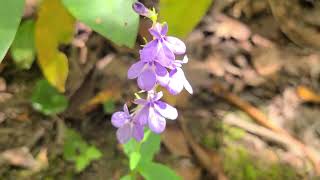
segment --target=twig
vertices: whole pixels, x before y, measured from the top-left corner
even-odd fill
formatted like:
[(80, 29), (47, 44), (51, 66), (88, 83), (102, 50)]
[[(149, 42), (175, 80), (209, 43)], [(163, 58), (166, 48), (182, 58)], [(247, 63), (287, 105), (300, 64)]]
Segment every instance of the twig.
[(27, 148), (32, 149), (33, 146), (42, 138), (45, 133), (45, 129), (42, 127), (40, 127), (35, 133), (33, 137), (30, 139), (26, 145), (26, 147), (29, 147)]
[(320, 176), (320, 159), (313, 149), (310, 147), (308, 147), (297, 139), (292, 136), (285, 130), (270, 121), (266, 115), (257, 108), (252, 105), (248, 102), (242, 99), (236, 95), (230, 92), (223, 88), (220, 84), (216, 83), (215, 84), (212, 88), (212, 90), (216, 95), (221, 97), (223, 98), (233, 105), (237, 107), (245, 112), (254, 120), (258, 123), (267, 128), (277, 133), (286, 137), (290, 142), (294, 144), (301, 149), (301, 150), (305, 155), (312, 163), (316, 173)]
[(56, 131), (57, 131), (56, 142), (58, 145), (62, 145), (64, 141), (65, 131), (65, 127), (64, 120), (57, 116), (52, 117), (54, 118), (57, 124)]
[(277, 133), (262, 126), (257, 125), (248, 121), (243, 120), (238, 117), (237, 117), (234, 115), (228, 115), (224, 120), (223, 122), (228, 124), (242, 129), (248, 132), (249, 133), (253, 134), (262, 138), (268, 139), (270, 141), (277, 143), (285, 148), (290, 150), (296, 153), (300, 152), (300, 156), (302, 152), (300, 149), (289, 140), (288, 140), (286, 136), (280, 135)]

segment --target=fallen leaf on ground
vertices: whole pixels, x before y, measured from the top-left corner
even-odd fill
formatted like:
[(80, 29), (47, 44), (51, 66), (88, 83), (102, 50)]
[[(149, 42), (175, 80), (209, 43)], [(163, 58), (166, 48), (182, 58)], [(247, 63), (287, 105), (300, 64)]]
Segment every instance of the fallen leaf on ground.
[(305, 86), (301, 86), (303, 85), (297, 87), (297, 93), (298, 95), (303, 101), (308, 102), (316, 103), (320, 103), (320, 95), (315, 92), (311, 89)]
[(115, 100), (120, 98), (120, 91), (118, 91), (118, 88), (114, 87), (110, 87), (98, 93), (97, 95), (92, 98), (86, 103), (80, 107), (80, 110), (84, 112), (88, 112), (95, 108), (97, 105), (105, 103), (108, 100)]
[(21, 148), (18, 148), (7, 150), (2, 153), (1, 154), (2, 158), (7, 161), (10, 165), (22, 167), (26, 168), (30, 168), (30, 169), (34, 167), (36, 163), (36, 161), (31, 154), (28, 148), (24, 147), (19, 147)]

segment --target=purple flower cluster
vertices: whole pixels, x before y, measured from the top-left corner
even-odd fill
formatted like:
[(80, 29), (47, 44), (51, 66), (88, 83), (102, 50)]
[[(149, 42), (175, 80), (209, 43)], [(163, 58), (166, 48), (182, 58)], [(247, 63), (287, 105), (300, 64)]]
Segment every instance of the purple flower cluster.
[(186, 78), (181, 66), (189, 61), (186, 55), (184, 56), (183, 60), (176, 60), (176, 55), (183, 55), (186, 51), (186, 46), (180, 39), (171, 36), (167, 36), (168, 26), (166, 23), (161, 24), (154, 21), (156, 13), (146, 8), (143, 4), (137, 2), (133, 4), (133, 9), (139, 14), (153, 20), (153, 25), (149, 30), (150, 34), (153, 36), (153, 40), (147, 43), (140, 51), (140, 60), (131, 66), (128, 71), (128, 79), (137, 79), (137, 83), (140, 89), (147, 92), (147, 99), (138, 98), (133, 102), (138, 105), (130, 115), (130, 113), (126, 105), (124, 105), (124, 111), (115, 112), (112, 116), (112, 124), (118, 128), (117, 133), (117, 137), (120, 143), (125, 143), (132, 137), (139, 141), (143, 140), (144, 132), (144, 127), (148, 126), (150, 130), (156, 133), (160, 133), (164, 131), (166, 124), (166, 119), (174, 120), (178, 117), (178, 113), (176, 109), (168, 104), (160, 100), (164, 93), (155, 91), (158, 85), (159, 85), (167, 89), (173, 95), (179, 94), (184, 88), (191, 94), (193, 93), (192, 87)]

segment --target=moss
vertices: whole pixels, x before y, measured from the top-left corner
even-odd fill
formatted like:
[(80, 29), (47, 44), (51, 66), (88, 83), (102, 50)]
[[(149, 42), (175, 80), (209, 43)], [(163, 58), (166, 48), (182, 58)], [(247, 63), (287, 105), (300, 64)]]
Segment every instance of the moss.
[(284, 164), (278, 163), (280, 164), (270, 164), (269, 162), (265, 162), (261, 160), (257, 160), (251, 156), (246, 150), (246, 149), (240, 146), (230, 146), (226, 148), (225, 147), (224, 151), (224, 169), (226, 174), (230, 179), (241, 180), (283, 180), (285, 179), (296, 180), (300, 179), (300, 177), (294, 168)]

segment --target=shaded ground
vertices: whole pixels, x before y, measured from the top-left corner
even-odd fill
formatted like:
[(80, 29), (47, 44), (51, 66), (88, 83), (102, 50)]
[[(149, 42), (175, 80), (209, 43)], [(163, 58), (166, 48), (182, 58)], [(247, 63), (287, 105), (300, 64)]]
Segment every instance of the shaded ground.
[[(177, 122), (170, 122), (167, 130), (163, 135), (163, 146), (157, 160), (168, 164), (186, 179), (254, 179), (316, 179), (316, 169), (312, 160), (300, 145), (311, 149), (317, 161), (320, 147), (319, 96), (320, 53), (310, 49), (301, 49), (290, 41), (281, 31), (270, 11), (267, 2), (261, 1), (238, 0), (228, 4), (218, 0), (216, 6), (208, 14), (186, 40), (190, 62), (186, 68), (188, 78), (195, 90), (195, 94), (191, 96), (184, 93), (177, 97), (165, 97), (170, 103), (178, 106), (180, 117)], [(79, 41), (84, 36), (89, 36), (87, 43), (88, 54), (84, 55), (85, 50), (74, 45), (62, 48), (69, 56), (71, 69), (66, 94), (70, 100), (70, 105), (67, 111), (57, 117), (45, 117), (34, 111), (30, 105), (29, 99), (34, 83), (40, 76), (39, 70), (34, 66), (32, 70), (27, 72), (17, 72), (8, 59), (0, 67), (1, 74), (0, 89), (0, 152), (25, 146), (35, 158), (42, 149), (46, 149), (45, 157), (49, 160), (49, 166), (33, 173), (30, 167), (24, 168), (10, 165), (1, 158), (0, 163), (0, 177), (10, 179), (117, 179), (127, 172), (127, 161), (115, 139), (115, 130), (109, 121), (111, 114), (105, 114), (99, 101), (89, 101), (98, 94), (101, 102), (111, 98), (115, 101), (117, 110), (125, 102), (130, 103), (137, 88), (134, 81), (126, 80), (126, 72), (137, 56), (137, 51), (116, 47), (96, 34), (85, 31), (76, 35)], [(61, 124), (78, 130), (89, 143), (97, 146), (103, 153), (103, 157), (93, 163), (79, 175), (75, 173), (73, 164), (62, 159), (60, 137), (64, 135), (60, 128)], [(27, 161), (26, 155), (22, 153), (23, 162)], [(248, 102), (250, 106), (243, 106), (242, 102)], [(285, 136), (283, 132), (290, 133), (291, 137)], [(299, 140), (300, 146), (292, 139)], [(250, 114), (253, 107), (257, 110)], [(263, 122), (266, 118), (268, 123)]]

